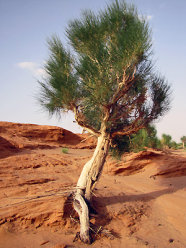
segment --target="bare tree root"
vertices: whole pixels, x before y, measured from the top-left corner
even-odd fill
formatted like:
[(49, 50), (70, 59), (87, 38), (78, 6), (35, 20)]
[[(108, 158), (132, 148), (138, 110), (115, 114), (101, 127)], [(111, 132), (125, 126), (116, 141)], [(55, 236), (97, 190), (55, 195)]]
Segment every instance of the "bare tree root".
[(89, 210), (87, 205), (82, 195), (78, 193), (76, 193), (74, 197), (74, 208), (77, 212), (79, 216), (80, 222), (80, 238), (82, 242), (89, 244), (91, 243), (90, 235), (89, 228), (90, 230), (89, 217)]

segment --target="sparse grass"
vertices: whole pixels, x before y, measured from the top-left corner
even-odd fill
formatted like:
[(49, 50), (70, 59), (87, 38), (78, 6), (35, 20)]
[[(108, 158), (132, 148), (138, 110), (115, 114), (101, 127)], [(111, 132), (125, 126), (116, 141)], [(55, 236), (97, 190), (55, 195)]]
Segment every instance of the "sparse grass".
[(62, 153), (67, 154), (68, 154), (68, 148), (62, 148), (61, 151)]

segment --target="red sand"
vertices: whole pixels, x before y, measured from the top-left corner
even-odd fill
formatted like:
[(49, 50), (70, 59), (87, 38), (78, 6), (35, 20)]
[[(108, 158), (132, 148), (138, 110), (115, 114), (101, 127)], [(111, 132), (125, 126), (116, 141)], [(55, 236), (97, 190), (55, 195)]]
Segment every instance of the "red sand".
[[(26, 124), (19, 124), (4, 122), (0, 122), (0, 248), (33, 248), (42, 247), (46, 248), (75, 247), (88, 247), (79, 241), (73, 242), (74, 237), (79, 230), (79, 225), (77, 215), (73, 209), (70, 195), (76, 183), (84, 163), (91, 157), (93, 150), (84, 148), (91, 148), (95, 146), (95, 140), (90, 138), (83, 142), (87, 135), (77, 135), (61, 128)], [(141, 153), (126, 154), (118, 161), (109, 156), (105, 165), (103, 174), (94, 192), (94, 205), (99, 215), (91, 217), (92, 227), (96, 233), (94, 234), (95, 240), (91, 247), (120, 247), (139, 248), (143, 247), (158, 248), (170, 247), (179, 248), (186, 248), (186, 153), (182, 151), (176, 151), (164, 152), (149, 150)], [(61, 147), (70, 147), (67, 154), (61, 153)]]

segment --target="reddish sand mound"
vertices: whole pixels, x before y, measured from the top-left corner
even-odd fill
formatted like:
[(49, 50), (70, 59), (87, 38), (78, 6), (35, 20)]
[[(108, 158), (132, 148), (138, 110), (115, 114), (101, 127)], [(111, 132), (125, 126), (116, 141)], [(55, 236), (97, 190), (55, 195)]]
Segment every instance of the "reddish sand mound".
[(96, 145), (96, 139), (92, 137), (87, 134), (82, 135), (80, 134), (75, 134), (69, 131), (59, 127), (30, 124), (23, 124), (7, 122), (0, 122), (0, 157), (5, 157), (11, 154), (11, 153), (20, 149), (32, 149), (39, 148), (43, 149), (47, 148), (58, 147), (79, 148), (82, 149), (86, 148), (93, 149)]
[(18, 151), (18, 148), (14, 147), (16, 146), (14, 145), (4, 138), (0, 136), (0, 158), (3, 158), (10, 155), (10, 154)]
[(150, 150), (146, 150), (148, 151), (142, 151), (133, 155), (135, 157), (132, 159), (136, 160), (140, 160), (149, 159), (157, 158), (162, 155), (162, 152), (160, 151)]
[(173, 153), (169, 155), (164, 155), (161, 161), (159, 161), (159, 168), (158, 173), (152, 176), (174, 177), (181, 176), (186, 176), (186, 157), (178, 155), (177, 155), (175, 151), (174, 153)]
[[(93, 205), (97, 213), (91, 213), (90, 227), (94, 242), (91, 247), (131, 247), (135, 248), (154, 247), (162, 248), (167, 247), (173, 243), (174, 247), (186, 247), (186, 237), (184, 216), (185, 202), (185, 177), (169, 178), (158, 177), (154, 181), (150, 176), (158, 172), (180, 167), (186, 160), (186, 156), (175, 152), (167, 153), (149, 150), (138, 153), (126, 154), (118, 161), (109, 156), (102, 175), (93, 193)], [(79, 221), (72, 205), (72, 194), (83, 166), (92, 155), (93, 150), (83, 149), (69, 149), (67, 154), (62, 153), (60, 147), (49, 149), (43, 149), (21, 150), (12, 156), (0, 158), (0, 248), (13, 248), (28, 247), (32, 248), (43, 247), (49, 248), (64, 247), (88, 247), (77, 240), (74, 244), (73, 240), (79, 230)], [(7, 139), (2, 138), (2, 143), (7, 151), (13, 143), (7, 143)], [(28, 138), (15, 136), (21, 140), (28, 142)], [(34, 145), (38, 142), (30, 140)], [(8, 130), (5, 135), (10, 136)], [(122, 176), (133, 174), (130, 176)]]
[[(28, 247), (32, 248), (43, 247), (49, 248), (72, 247), (88, 247), (80, 243), (76, 234), (79, 230), (79, 220), (72, 205), (73, 199), (72, 194), (84, 164), (89, 160), (93, 153), (91, 149), (76, 149), (87, 147), (91, 148), (95, 147), (96, 139), (87, 134), (77, 135), (61, 128), (35, 125), (0, 122), (0, 244), (0, 248), (13, 248)], [(90, 229), (94, 242), (91, 247), (131, 247), (135, 248), (154, 247), (162, 248), (167, 247), (186, 247), (185, 212), (186, 199), (185, 195), (186, 179), (186, 153), (181, 151), (162, 152), (151, 150), (141, 152), (124, 154), (119, 161), (109, 155), (102, 176), (93, 192), (93, 207), (97, 210), (90, 214)], [(61, 146), (69, 147), (67, 155), (61, 152)], [(76, 236), (76, 243), (72, 242)], [(51, 149), (42, 149), (46, 147)]]
[(94, 136), (90, 134), (86, 133), (84, 134), (78, 134), (81, 138), (82, 139), (80, 143), (76, 145), (76, 148), (81, 149), (94, 149), (96, 146), (97, 142), (97, 138)]
[(132, 153), (124, 154), (121, 159), (120, 161), (109, 161), (108, 164), (109, 168), (109, 172), (114, 175), (116, 175), (118, 174), (127, 176), (133, 174), (140, 172), (143, 168), (149, 165), (150, 165), (151, 161), (158, 158), (162, 156), (162, 152), (154, 151), (149, 151), (142, 151), (138, 153)]
[(71, 132), (59, 127), (45, 126), (36, 125), (32, 124), (22, 124), (6, 122), (0, 122), (0, 137), (1, 135), (0, 143), (1, 151), (4, 150), (12, 151), (15, 148), (24, 148), (28, 149), (39, 148), (43, 148), (58, 147), (63, 145), (70, 146), (74, 146), (80, 143), (82, 139), (79, 135), (74, 134)]
[(186, 157), (182, 156), (176, 154), (176, 152), (170, 151), (169, 152), (150, 150), (146, 150), (148, 151), (142, 151), (138, 153), (135, 153), (131, 154), (131, 153), (123, 155), (120, 161), (115, 160), (113, 161), (109, 160), (107, 161), (107, 165), (109, 169), (108, 172), (113, 175), (117, 175), (128, 176), (133, 174), (138, 173), (145, 169), (149, 169), (147, 168), (152, 166), (156, 168), (158, 172), (150, 177), (154, 177), (159, 176), (170, 177), (185, 176), (186, 174)]

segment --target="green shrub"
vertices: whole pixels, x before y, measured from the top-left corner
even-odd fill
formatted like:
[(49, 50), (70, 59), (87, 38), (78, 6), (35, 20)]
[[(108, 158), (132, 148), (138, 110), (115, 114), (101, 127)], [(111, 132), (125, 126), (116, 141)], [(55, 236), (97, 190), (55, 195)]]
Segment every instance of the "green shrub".
[(122, 154), (125, 152), (137, 152), (146, 150), (147, 146), (149, 148), (162, 149), (162, 145), (160, 140), (158, 139), (157, 134), (156, 128), (152, 125), (149, 125), (145, 128), (140, 130), (136, 133), (129, 136), (117, 136), (113, 139), (112, 146), (110, 149), (111, 155), (117, 159), (120, 159)]
[(156, 129), (153, 125), (149, 125), (145, 128), (140, 130), (135, 134), (131, 135), (130, 144), (130, 151), (137, 152), (147, 150), (145, 149), (146, 147), (151, 148), (155, 148), (161, 149), (161, 143), (159, 139), (157, 137), (157, 133)]
[(61, 152), (65, 154), (68, 154), (68, 148), (62, 148)]

